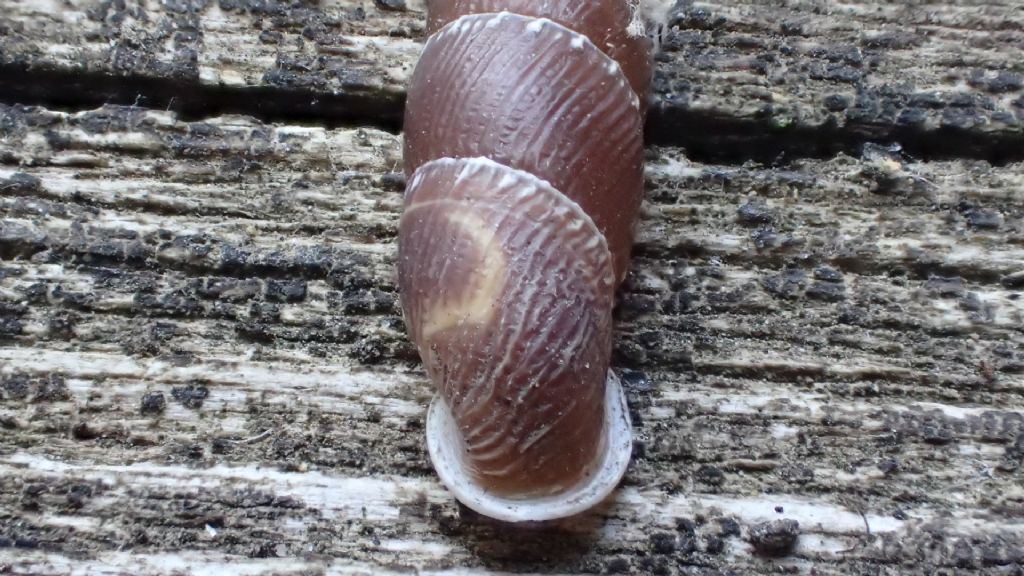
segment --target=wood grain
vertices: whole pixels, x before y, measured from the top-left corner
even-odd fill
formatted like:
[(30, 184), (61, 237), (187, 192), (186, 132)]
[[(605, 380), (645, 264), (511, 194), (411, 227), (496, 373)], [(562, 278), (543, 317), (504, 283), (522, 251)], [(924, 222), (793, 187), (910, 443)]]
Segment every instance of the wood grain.
[(187, 122), (171, 112), (115, 105), (71, 114), (37, 107), (1, 106), (0, 119), (0, 567), (15, 574), (218, 572), (230, 570), (256, 574), (697, 573), (1016, 573), (1023, 563), (1024, 450), (1024, 163), (996, 167), (982, 160), (919, 161), (889, 147), (870, 145), (862, 153), (774, 166), (697, 163), (672, 146), (648, 150), (647, 197), (633, 269), (618, 302), (615, 363), (627, 386), (638, 442), (624, 485), (608, 505), (584, 517), (518, 532), (460, 508), (434, 478), (422, 442), (423, 413), (432, 391), (404, 334), (392, 271), (402, 187), (399, 137), (379, 130), (267, 123), (239, 115)]
[[(998, 162), (1019, 160), (1024, 124), (1024, 12), (1019, 1), (973, 1), (952, 3), (864, 1), (846, 2), (791, 0), (769, 3), (743, 0), (736, 2), (678, 2), (673, 33), (667, 36), (656, 82), (665, 118), (651, 124), (654, 139), (686, 143), (692, 153), (725, 155), (730, 149), (740, 158), (753, 147), (750, 138), (787, 155), (829, 156), (840, 151), (859, 153), (863, 142), (896, 142), (917, 156), (986, 158)], [(674, 131), (694, 126), (699, 132), (682, 138)], [(726, 129), (711, 133), (701, 127), (713, 127), (719, 119)]]
[[(652, 143), (686, 148), (691, 158), (735, 162), (811, 156), (825, 158), (840, 152), (859, 155), (865, 142), (896, 143), (919, 158), (979, 158), (999, 164), (1024, 160), (1024, 13), (1018, 0), (949, 3), (864, 1), (848, 3), (797, 0), (769, 3), (749, 1), (723, 3), (680, 0), (671, 15), (655, 79), (656, 102), (647, 131)], [(265, 0), (156, 0), (35, 2), (0, 0), (0, 99), (9, 102), (41, 102), (56, 106), (92, 107), (105, 103), (133, 104), (203, 116), (234, 111), (272, 120), (370, 124), (397, 131), (405, 87), (417, 57), (424, 28), (424, 0), (393, 1), (335, 0), (320, 2)]]

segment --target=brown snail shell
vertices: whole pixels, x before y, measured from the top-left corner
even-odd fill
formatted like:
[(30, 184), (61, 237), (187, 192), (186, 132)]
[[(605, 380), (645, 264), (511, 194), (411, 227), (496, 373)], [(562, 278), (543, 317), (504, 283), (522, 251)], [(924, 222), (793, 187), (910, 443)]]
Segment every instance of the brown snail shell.
[(409, 176), (423, 163), (436, 158), (484, 156), (544, 179), (577, 203), (594, 219), (612, 247), (618, 279), (624, 275), (631, 245), (632, 223), (636, 220), (642, 196), (642, 121), (638, 111), (639, 99), (627, 83), (619, 65), (583, 36), (549, 20), (502, 13), (464, 16), (439, 31), (427, 42), (410, 86), (405, 121), (405, 170)]
[(625, 1), (535, 0), (449, 0), (431, 3), (427, 24), (428, 35), (435, 33), (448, 23), (469, 14), (508, 12), (521, 15), (552, 20), (589, 38), (594, 45), (618, 62), (642, 105), (646, 103), (651, 84), (651, 51), (649, 39), (630, 30), (630, 25), (636, 17), (637, 4)]
[[(409, 91), (405, 125), (405, 163), (409, 178), (399, 234), (399, 284), (407, 328), (439, 393), (428, 413), (427, 436), (430, 455), (443, 482), (465, 504), (486, 515), (509, 521), (542, 520), (575, 514), (595, 505), (612, 491), (627, 467), (631, 446), (629, 417), (620, 383), (609, 369), (614, 291), (627, 270), (632, 234), (642, 195), (642, 107), (634, 85), (649, 82), (649, 53), (636, 51), (648, 41), (628, 34), (633, 5), (623, 0), (547, 1), (448, 0), (431, 3), (431, 27), (438, 29), (426, 43)], [(569, 27), (575, 22), (602, 40), (608, 52), (599, 49), (589, 36)], [(627, 75), (618, 59), (640, 68)], [(486, 12), (504, 7), (527, 13)]]

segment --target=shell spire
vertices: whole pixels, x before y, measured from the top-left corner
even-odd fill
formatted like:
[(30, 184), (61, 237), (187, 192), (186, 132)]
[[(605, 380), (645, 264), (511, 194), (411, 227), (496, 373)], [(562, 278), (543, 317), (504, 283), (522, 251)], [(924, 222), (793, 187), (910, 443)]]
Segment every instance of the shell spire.
[(630, 423), (621, 384), (609, 368), (614, 292), (627, 270), (634, 226), (642, 197), (642, 127), (651, 74), (651, 41), (635, 34), (636, 3), (625, 0), (440, 0), (429, 3), (428, 38), (409, 89), (405, 122), (405, 167), (408, 183), (399, 233), (399, 284), (407, 328), (439, 393), (428, 411), (427, 438), (430, 455), (442, 481), (463, 503), (481, 513), (506, 521), (540, 521), (577, 514), (597, 504), (613, 490), (628, 466), (631, 448)]

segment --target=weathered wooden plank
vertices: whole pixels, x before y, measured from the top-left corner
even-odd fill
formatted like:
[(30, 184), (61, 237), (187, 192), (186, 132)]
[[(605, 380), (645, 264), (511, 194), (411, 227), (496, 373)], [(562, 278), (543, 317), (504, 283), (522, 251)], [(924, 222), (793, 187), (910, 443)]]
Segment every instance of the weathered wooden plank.
[[(1001, 161), (1021, 158), (1024, 129), (1024, 10), (1018, 0), (942, 3), (920, 2), (790, 0), (770, 3), (742, 0), (725, 2), (680, 1), (674, 22), (679, 29), (666, 38), (664, 60), (656, 79), (665, 117), (649, 124), (655, 139), (685, 143), (692, 153), (709, 154), (720, 148), (734, 149), (739, 156), (759, 140), (769, 152), (828, 156), (836, 152), (856, 150), (865, 141), (897, 142), (920, 156), (973, 156)], [(689, 127), (697, 133), (681, 137), (675, 131)], [(717, 131), (716, 120), (728, 120)]]
[[(648, 128), (652, 142), (686, 147), (691, 157), (734, 160), (806, 156), (826, 157), (841, 151), (858, 155), (864, 142), (896, 142), (920, 157), (974, 157), (1000, 162), (1024, 160), (1024, 10), (1016, 0), (955, 3), (862, 1), (853, 3), (789, 0), (785, 2), (678, 2), (664, 40), (655, 82), (657, 99)], [(111, 101), (179, 110), (196, 116), (239, 111), (267, 118), (297, 118), (370, 123), (397, 128), (405, 89), (423, 31), (424, 1), (370, 3), (366, 0), (336, 0), (322, 3), (234, 0), (20, 2), (5, 0), (0, 1), (0, 97), (9, 102), (92, 106)]]
[[(591, 515), (543, 528), (512, 532), (458, 507), (435, 479), (422, 444), (423, 409), (432, 392), (402, 331), (393, 274), (394, 240), (402, 189), (399, 138), (381, 131), (271, 125), (238, 115), (186, 123), (169, 112), (112, 107), (72, 115), (37, 108), (0, 107), (0, 564), (15, 573), (158, 573), (170, 570), (217, 572), (230, 563), (250, 573), (481, 573), (487, 571), (566, 573), (804, 572), (893, 574), (955, 569), (1012, 573), (1024, 564), (1024, 491), (1020, 482), (1024, 447), (1024, 164), (996, 169), (982, 161), (918, 162), (877, 146), (858, 157), (798, 161), (784, 167), (706, 165), (687, 161), (679, 148), (650, 150), (648, 195), (632, 272), (619, 303), (615, 363), (627, 382), (638, 440), (634, 460), (616, 499)], [(771, 556), (772, 537), (797, 546), (779, 559)], [(798, 531), (764, 522), (798, 520)]]
[(402, 11), (382, 9), (380, 3), (351, 0), (324, 2), (287, 2), (255, 0), (185, 1), (164, 2), (145, 0), (120, 2), (73, 0), (69, 2), (8, 2), (0, 7), (5, 16), (0, 23), (0, 71), (6, 101), (99, 104), (111, 100), (208, 115), (219, 110), (349, 121), (358, 120), (396, 126), (400, 117), (405, 86), (420, 47), (416, 37), (424, 30), (422, 1)]

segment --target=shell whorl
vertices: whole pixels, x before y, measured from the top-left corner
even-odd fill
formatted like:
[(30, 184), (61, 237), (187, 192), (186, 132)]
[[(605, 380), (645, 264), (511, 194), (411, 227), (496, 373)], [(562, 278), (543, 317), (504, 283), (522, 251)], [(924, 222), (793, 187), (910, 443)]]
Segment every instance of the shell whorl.
[(428, 160), (449, 157), (461, 158), (483, 156), (543, 178), (583, 208), (608, 238), (619, 279), (625, 273), (632, 237), (632, 224), (638, 213), (642, 189), (642, 128), (637, 96), (627, 83), (618, 63), (599, 50), (589, 39), (550, 20), (505, 13), (465, 15), (445, 26), (428, 40), (412, 80), (405, 122), (405, 166), (408, 176)]
[(647, 102), (651, 81), (651, 56), (650, 43), (646, 37), (636, 34), (634, 23), (640, 8), (637, 2), (618, 1), (514, 0), (449, 0), (431, 3), (427, 26), (427, 34), (433, 34), (449, 23), (464, 15), (473, 14), (506, 12), (539, 18), (547, 18), (587, 37), (597, 47), (620, 64), (624, 74), (643, 105)]
[(642, 119), (650, 68), (649, 42), (629, 35), (632, 3), (627, 0), (449, 0), (430, 3), (429, 37), (409, 89), (405, 125), (405, 161), (408, 183), (399, 235), (399, 285), (407, 327), (440, 394), (428, 413), (428, 447), (441, 478), (461, 501), (483, 513), (504, 520), (542, 520), (581, 512), (607, 496), (624, 472), (630, 449), (628, 415), (619, 383), (609, 370), (614, 292), (625, 272), (642, 193)]

